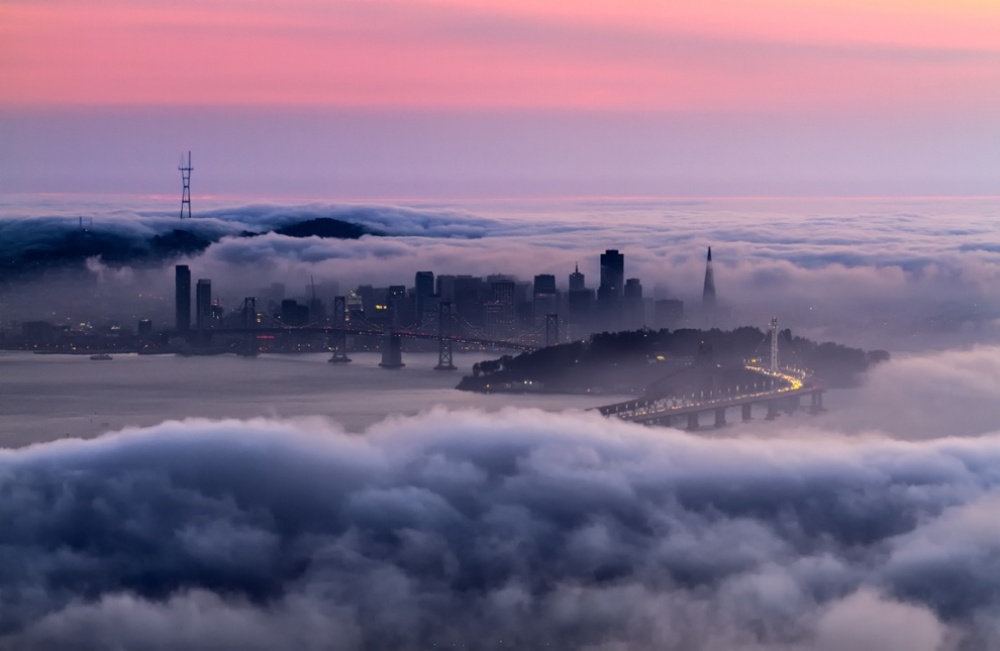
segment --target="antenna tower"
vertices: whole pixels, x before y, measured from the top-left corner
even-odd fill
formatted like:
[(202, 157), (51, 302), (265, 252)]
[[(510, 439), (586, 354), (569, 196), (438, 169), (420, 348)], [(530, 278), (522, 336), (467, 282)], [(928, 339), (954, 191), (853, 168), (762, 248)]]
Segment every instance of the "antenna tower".
[(180, 218), (184, 219), (186, 211), (186, 218), (192, 218), (191, 209), (190, 184), (191, 171), (193, 170), (191, 163), (191, 151), (187, 151), (187, 158), (186, 163), (182, 152), (180, 164), (178, 168), (182, 175), (182, 197), (180, 213)]

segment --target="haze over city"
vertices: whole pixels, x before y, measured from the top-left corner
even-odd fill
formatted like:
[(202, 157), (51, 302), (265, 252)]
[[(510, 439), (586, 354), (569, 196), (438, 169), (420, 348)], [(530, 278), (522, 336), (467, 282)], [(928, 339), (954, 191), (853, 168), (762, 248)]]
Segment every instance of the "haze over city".
[(767, 0), (715, 2), (280, 1), (10, 0), (0, 3), (0, 470), (0, 647), (7, 649), (643, 649), (972, 651), (1000, 645), (1000, 539), (994, 515), (1000, 492), (1000, 123), (1000, 5), (982, 0)]

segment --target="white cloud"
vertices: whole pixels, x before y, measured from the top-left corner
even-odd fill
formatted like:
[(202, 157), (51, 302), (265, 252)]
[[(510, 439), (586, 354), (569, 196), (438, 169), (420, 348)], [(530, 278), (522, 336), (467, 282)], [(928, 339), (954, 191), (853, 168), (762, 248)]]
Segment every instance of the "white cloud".
[(1000, 473), (1000, 435), (916, 442), (867, 437), (708, 438), (610, 421), (591, 414), (509, 409), (493, 414), (435, 409), (416, 417), (386, 420), (357, 437), (323, 421), (185, 421), (85, 441), (63, 441), (0, 454), (0, 518), (12, 525), (0, 532), (7, 562), (0, 576), (0, 641), (6, 648), (139, 646), (144, 630), (164, 648), (239, 645), (260, 649), (286, 638), (300, 648), (325, 648), (333, 635), (343, 648), (408, 648), (463, 644), (489, 649), (552, 644), (553, 648), (766, 650), (869, 648), (937, 649), (947, 641), (994, 639), (998, 572), (974, 572), (995, 555), (991, 519)]

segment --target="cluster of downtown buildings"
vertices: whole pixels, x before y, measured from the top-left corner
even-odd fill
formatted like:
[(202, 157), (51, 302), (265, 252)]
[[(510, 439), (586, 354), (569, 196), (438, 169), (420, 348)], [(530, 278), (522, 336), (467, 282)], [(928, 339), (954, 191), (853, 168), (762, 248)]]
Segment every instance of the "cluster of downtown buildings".
[[(357, 330), (414, 329), (434, 330), (440, 322), (442, 304), (447, 308), (449, 333), (493, 340), (517, 341), (539, 345), (550, 340), (552, 321), (556, 322), (557, 340), (565, 341), (583, 338), (594, 332), (715, 325), (715, 287), (709, 250), (702, 301), (693, 314), (686, 314), (684, 302), (673, 298), (652, 299), (645, 296), (640, 278), (625, 278), (625, 256), (617, 250), (608, 250), (600, 255), (600, 282), (596, 288), (588, 287), (584, 274), (577, 268), (568, 274), (568, 285), (558, 286), (555, 274), (538, 274), (529, 283), (503, 273), (484, 277), (416, 271), (413, 286), (391, 285), (383, 288), (365, 284), (344, 293), (336, 282), (310, 283), (300, 295), (288, 297), (285, 285), (275, 282), (230, 309), (225, 309), (209, 278), (194, 279), (189, 265), (175, 266), (174, 322), (154, 324), (149, 318), (139, 318), (134, 329), (117, 323), (98, 328), (39, 321), (20, 322), (20, 331), (0, 331), (0, 347), (58, 352), (108, 350), (150, 352), (173, 352), (200, 346), (223, 350), (226, 338), (220, 330), (234, 331), (255, 328), (346, 327)], [(324, 338), (279, 334), (261, 348), (275, 352), (317, 350), (328, 345)], [(354, 348), (376, 348), (377, 342), (356, 338)]]
[[(577, 267), (568, 276), (568, 291), (559, 290), (554, 274), (538, 274), (530, 283), (502, 273), (481, 277), (466, 275), (436, 275), (431, 271), (416, 271), (413, 286), (393, 285), (386, 287), (363, 285), (341, 295), (335, 282), (307, 286), (303, 297), (287, 297), (285, 286), (277, 282), (244, 300), (240, 308), (226, 312), (213, 297), (210, 279), (199, 279), (193, 286), (191, 272), (185, 264), (175, 267), (175, 329), (178, 334), (191, 331), (246, 327), (249, 316), (255, 325), (294, 327), (336, 325), (344, 321), (355, 327), (416, 328), (437, 322), (441, 304), (447, 302), (452, 319), (451, 330), (497, 339), (511, 339), (538, 333), (554, 315), (558, 315), (562, 340), (583, 337), (592, 332), (676, 327), (684, 321), (684, 303), (677, 299), (652, 300), (644, 296), (640, 278), (625, 278), (625, 255), (617, 250), (608, 250), (600, 255), (600, 283), (596, 289), (588, 288), (584, 274)], [(714, 308), (715, 292), (709, 251), (702, 308)]]

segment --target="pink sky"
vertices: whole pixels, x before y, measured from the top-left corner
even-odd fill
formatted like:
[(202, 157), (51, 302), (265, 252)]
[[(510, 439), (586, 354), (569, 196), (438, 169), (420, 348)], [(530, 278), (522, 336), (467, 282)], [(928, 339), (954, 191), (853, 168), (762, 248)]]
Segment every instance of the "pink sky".
[(779, 0), (691, 2), (660, 0), (572, 1), (332, 0), (176, 0), (7, 0), (0, 8), (0, 102), (7, 107), (76, 104), (293, 105), (406, 108), (542, 108), (705, 111), (991, 114), (1000, 109), (1000, 4), (992, 0)]
[(325, 197), (574, 195), (997, 194), (1000, 164), (1000, 1), (991, 0), (168, 0), (0, 0), (0, 191), (169, 193), (175, 190), (178, 151), (194, 149), (197, 169), (194, 193)]

